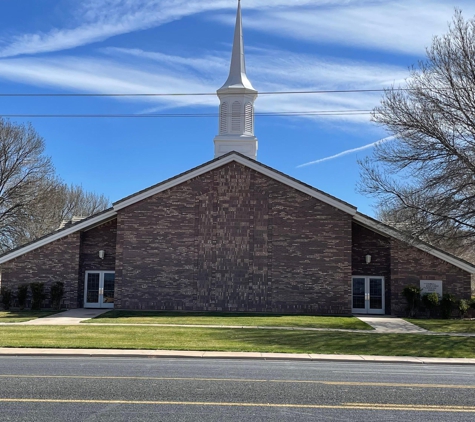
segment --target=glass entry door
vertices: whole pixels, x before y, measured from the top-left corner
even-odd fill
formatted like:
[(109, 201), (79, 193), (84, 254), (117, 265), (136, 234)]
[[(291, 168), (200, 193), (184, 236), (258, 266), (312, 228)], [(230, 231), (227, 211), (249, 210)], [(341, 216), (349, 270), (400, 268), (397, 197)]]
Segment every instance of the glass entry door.
[(114, 302), (115, 273), (110, 271), (87, 271), (85, 278), (85, 285), (84, 308), (114, 308)]
[(352, 279), (352, 313), (375, 314), (384, 314), (385, 310), (384, 277), (366, 276), (354, 276)]

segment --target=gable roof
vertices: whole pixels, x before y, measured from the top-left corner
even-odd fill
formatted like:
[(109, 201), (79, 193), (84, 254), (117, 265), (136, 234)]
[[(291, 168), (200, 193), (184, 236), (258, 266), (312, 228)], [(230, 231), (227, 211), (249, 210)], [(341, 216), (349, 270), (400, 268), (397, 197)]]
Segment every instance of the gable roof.
[(285, 174), (241, 154), (234, 151), (221, 156), (181, 174), (145, 189), (118, 201), (113, 204), (114, 211), (117, 211), (143, 200), (158, 193), (162, 192), (187, 181), (232, 162), (236, 162), (254, 170), (275, 180), (315, 198), (351, 215), (355, 215), (357, 208), (341, 200)]
[[(321, 201), (351, 215), (355, 221), (367, 227), (384, 235), (389, 236), (408, 243), (403, 234), (398, 230), (358, 212), (356, 207), (272, 168), (236, 152), (231, 152), (164, 181), (126, 197), (113, 203), (113, 207), (85, 219), (66, 228), (54, 232), (28, 244), (7, 252), (0, 256), (0, 264), (1, 264), (76, 232), (87, 230), (106, 222), (116, 217), (118, 211), (159, 193), (172, 188), (194, 178), (232, 162), (236, 162)], [(475, 274), (475, 266), (463, 260), (424, 243), (410, 244), (470, 273)]]
[(460, 258), (436, 248), (429, 244), (421, 241), (410, 242), (404, 234), (400, 231), (379, 221), (372, 218), (361, 213), (357, 212), (353, 218), (355, 222), (359, 223), (364, 226), (384, 236), (394, 238), (419, 249), (447, 262), (455, 266), (472, 274), (475, 274), (475, 266), (472, 264)]

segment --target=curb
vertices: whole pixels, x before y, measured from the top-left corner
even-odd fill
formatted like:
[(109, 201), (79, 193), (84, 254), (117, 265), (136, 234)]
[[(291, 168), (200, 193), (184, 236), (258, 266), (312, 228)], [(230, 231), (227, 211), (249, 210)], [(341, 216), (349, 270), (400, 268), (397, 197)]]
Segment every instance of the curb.
[(391, 363), (445, 365), (475, 365), (475, 359), (461, 358), (444, 358), (392, 356), (350, 355), (310, 354), (267, 353), (251, 352), (224, 352), (157, 350), (127, 350), (105, 349), (52, 349), (30, 348), (0, 348), (0, 357), (65, 357), (74, 358), (89, 357), (128, 358), (171, 359), (195, 358), (206, 359), (229, 359), (252, 360), (287, 361), (328, 362), (342, 362)]

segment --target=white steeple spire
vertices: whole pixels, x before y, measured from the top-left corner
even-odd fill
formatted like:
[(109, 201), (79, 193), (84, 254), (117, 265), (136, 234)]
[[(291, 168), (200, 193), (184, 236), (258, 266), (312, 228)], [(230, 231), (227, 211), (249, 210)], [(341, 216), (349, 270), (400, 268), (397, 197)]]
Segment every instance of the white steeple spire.
[(238, 5), (231, 63), (229, 76), (226, 82), (217, 92), (220, 101), (219, 126), (219, 135), (215, 137), (214, 141), (215, 147), (215, 158), (225, 154), (231, 151), (236, 151), (256, 160), (257, 154), (257, 139), (254, 135), (254, 102), (258, 95), (258, 93), (253, 87), (246, 74), (245, 60), (242, 27), (241, 6), (239, 0)]

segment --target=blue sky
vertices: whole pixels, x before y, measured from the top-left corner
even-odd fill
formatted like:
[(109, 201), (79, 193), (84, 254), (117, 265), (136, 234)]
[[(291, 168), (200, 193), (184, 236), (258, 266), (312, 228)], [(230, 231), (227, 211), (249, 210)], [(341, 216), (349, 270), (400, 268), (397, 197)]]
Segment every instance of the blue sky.
[[(0, 0), (0, 93), (87, 93), (92, 94), (213, 93), (225, 82), (228, 73), (237, 0)], [(248, 77), (259, 92), (284, 91), (378, 89), (401, 84), (408, 75), (408, 68), (423, 58), (433, 36), (444, 34), (457, 6), (467, 19), (475, 15), (473, 0), (446, 1), (440, 0), (326, 0), (242, 0), (244, 35)], [(59, 175), (68, 183), (81, 184), (85, 189), (104, 194), (114, 201), (214, 158), (213, 139), (217, 132), (218, 98), (211, 96), (150, 97), (0, 97), (0, 115), (34, 114), (194, 114), (210, 116), (178, 118), (11, 118), (16, 122), (30, 121), (42, 136)], [(368, 113), (351, 116), (256, 116), (255, 133), (259, 140), (258, 160), (356, 206), (362, 212), (373, 215), (370, 200), (355, 191), (359, 175), (357, 159), (372, 153), (370, 145), (387, 136), (384, 130), (371, 123)], [(328, 93), (297, 95), (261, 95), (256, 102), (256, 113), (356, 110), (370, 110), (380, 102), (381, 93)]]

